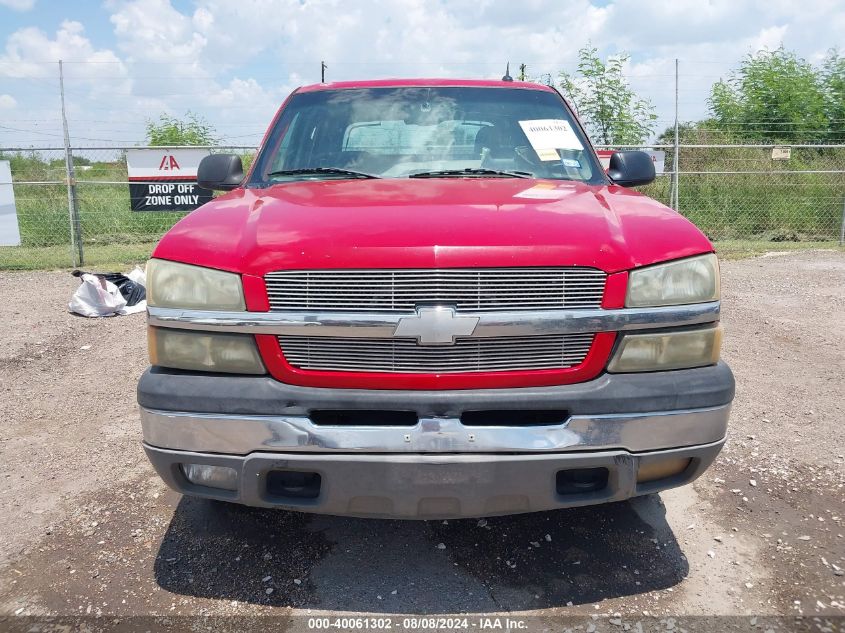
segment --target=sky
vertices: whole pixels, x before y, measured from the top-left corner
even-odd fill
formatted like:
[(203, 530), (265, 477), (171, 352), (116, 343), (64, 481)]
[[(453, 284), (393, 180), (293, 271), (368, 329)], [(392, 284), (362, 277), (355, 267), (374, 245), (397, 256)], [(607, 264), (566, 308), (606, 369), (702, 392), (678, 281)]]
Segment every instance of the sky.
[(0, 0), (0, 148), (61, 146), (62, 136), (57, 60), (64, 60), (65, 88), (71, 144), (78, 146), (111, 146), (143, 144), (145, 121), (166, 112), (179, 117), (189, 110), (209, 120), (225, 144), (256, 146), (279, 104), (295, 87), (320, 81), (320, 60), (326, 60), (328, 81), (390, 77), (443, 77), (500, 78), (509, 60), (513, 76), (524, 62), (531, 77), (576, 70), (578, 49), (591, 43), (603, 56), (630, 53), (626, 74), (633, 89), (657, 108), (659, 132), (674, 122), (675, 58), (679, 59), (679, 109), (682, 122), (706, 117), (710, 85), (727, 74), (750, 52), (782, 45), (817, 63), (832, 46), (845, 46), (845, 0), (708, 0), (378, 0)]

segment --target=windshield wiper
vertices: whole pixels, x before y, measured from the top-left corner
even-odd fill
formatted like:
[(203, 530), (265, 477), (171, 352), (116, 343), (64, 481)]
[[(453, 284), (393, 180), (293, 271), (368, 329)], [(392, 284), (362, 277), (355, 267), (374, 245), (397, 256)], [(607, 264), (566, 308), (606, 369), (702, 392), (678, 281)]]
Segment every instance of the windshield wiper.
[(427, 178), (448, 177), (485, 176), (528, 178), (534, 177), (533, 173), (521, 171), (499, 170), (483, 168), (465, 168), (463, 169), (457, 169), (426, 171), (413, 173), (408, 175), (409, 178)]
[(331, 167), (313, 167), (309, 168), (287, 169), (274, 171), (267, 174), (268, 177), (277, 176), (315, 175), (323, 174), (328, 175), (350, 176), (356, 178), (361, 178), (372, 179), (380, 177), (372, 174), (339, 168)]

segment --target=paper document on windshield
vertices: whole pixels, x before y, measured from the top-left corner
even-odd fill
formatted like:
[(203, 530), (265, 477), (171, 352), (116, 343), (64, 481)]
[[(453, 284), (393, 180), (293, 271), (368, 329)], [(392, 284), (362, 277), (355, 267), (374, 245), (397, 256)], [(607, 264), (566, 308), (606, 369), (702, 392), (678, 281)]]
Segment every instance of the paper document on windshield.
[(584, 150), (583, 146), (568, 121), (556, 119), (544, 119), (540, 120), (534, 120), (518, 121), (532, 147), (540, 159), (544, 161), (560, 159), (557, 150)]

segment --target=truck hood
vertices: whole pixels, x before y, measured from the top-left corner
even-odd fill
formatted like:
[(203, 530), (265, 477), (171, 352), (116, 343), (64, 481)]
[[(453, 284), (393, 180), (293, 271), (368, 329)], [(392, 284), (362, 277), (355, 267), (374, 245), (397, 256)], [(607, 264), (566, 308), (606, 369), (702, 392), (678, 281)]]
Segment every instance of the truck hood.
[(484, 267), (517, 266), (593, 266), (610, 273), (667, 260), (713, 251), (710, 242), (692, 223), (660, 203), (623, 187), (588, 185), (576, 182), (507, 178), (460, 178), (452, 179), (393, 179), (308, 181), (282, 184), (262, 189), (238, 189), (212, 201), (180, 220), (160, 242), (152, 256), (254, 275), (282, 269)]

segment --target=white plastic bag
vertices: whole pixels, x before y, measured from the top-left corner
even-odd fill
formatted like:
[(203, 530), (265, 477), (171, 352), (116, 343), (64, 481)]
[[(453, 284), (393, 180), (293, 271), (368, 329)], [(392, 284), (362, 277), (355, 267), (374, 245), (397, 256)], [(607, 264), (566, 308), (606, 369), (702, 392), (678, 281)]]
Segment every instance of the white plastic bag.
[(146, 311), (147, 307), (147, 303), (145, 299), (132, 306), (127, 306), (117, 311), (117, 314), (122, 315), (128, 315)]
[(134, 269), (125, 275), (134, 282), (146, 287), (146, 279), (145, 270), (140, 267), (136, 265)]
[(82, 274), (81, 283), (68, 305), (70, 311), (87, 317), (95, 317), (112, 316), (118, 313), (122, 314), (126, 307), (126, 301), (115, 284), (90, 274)]
[[(136, 283), (146, 287), (146, 279), (145, 270), (138, 266), (136, 266), (131, 272), (126, 273), (126, 277)], [(132, 306), (127, 306), (118, 312), (121, 315), (127, 315), (146, 311), (147, 303), (145, 299)]]

